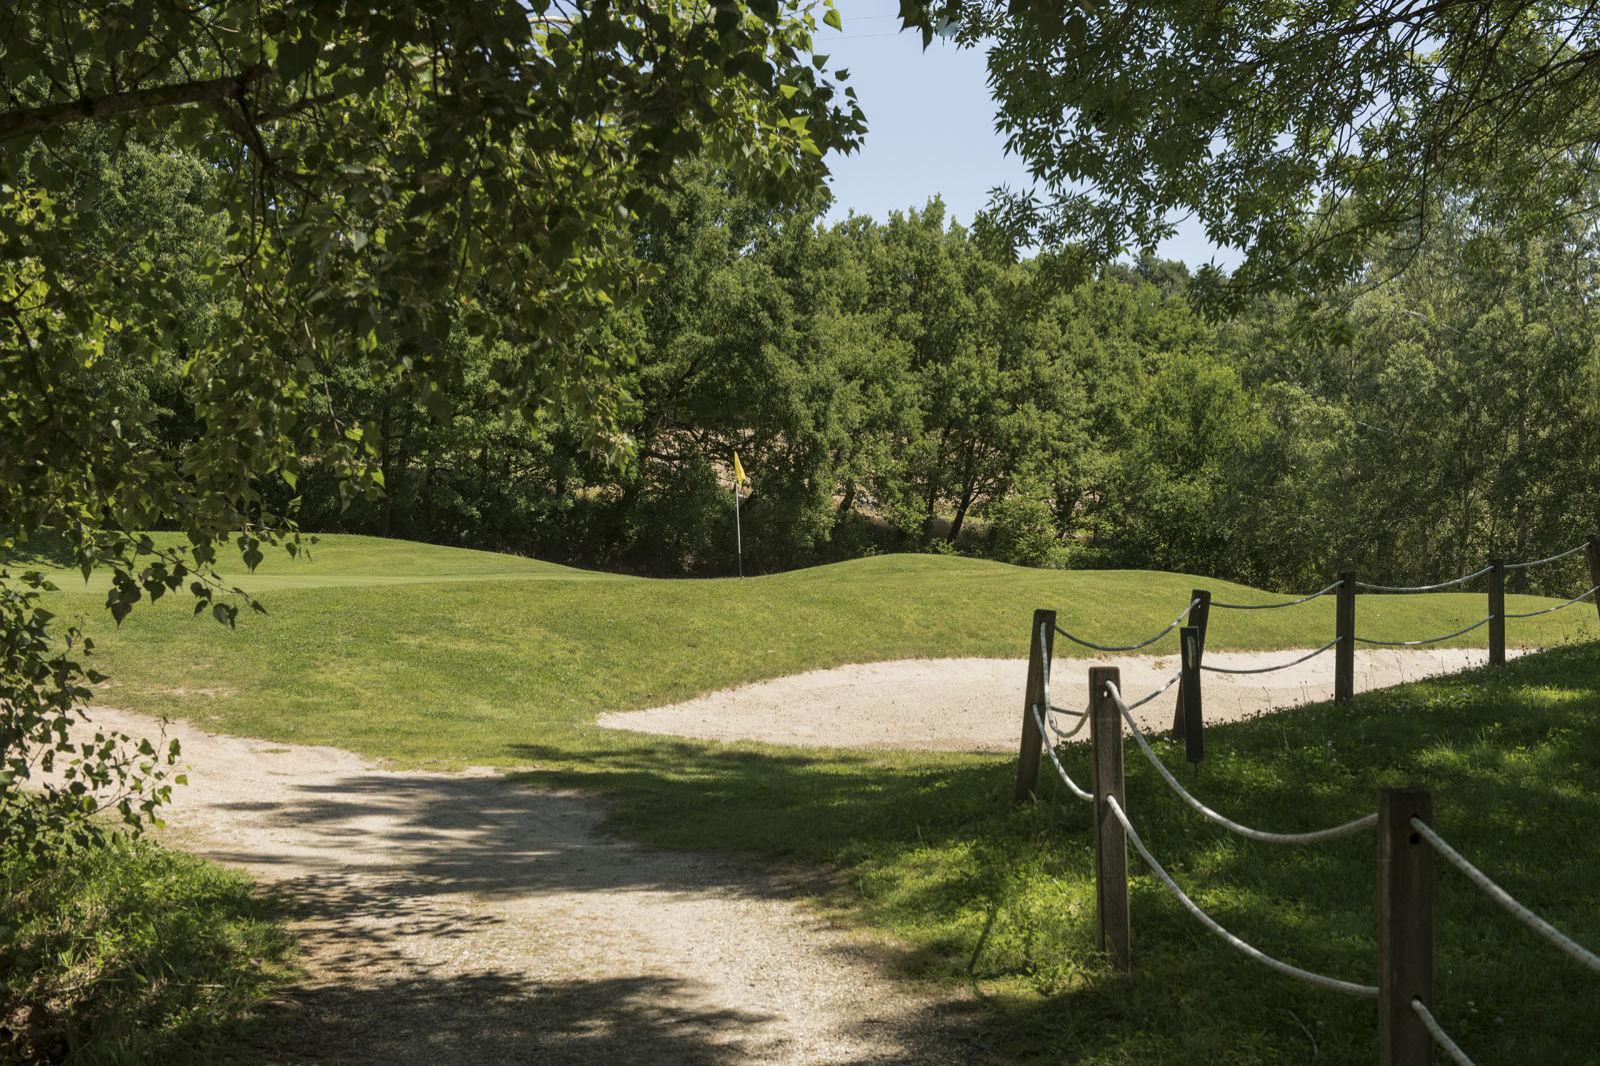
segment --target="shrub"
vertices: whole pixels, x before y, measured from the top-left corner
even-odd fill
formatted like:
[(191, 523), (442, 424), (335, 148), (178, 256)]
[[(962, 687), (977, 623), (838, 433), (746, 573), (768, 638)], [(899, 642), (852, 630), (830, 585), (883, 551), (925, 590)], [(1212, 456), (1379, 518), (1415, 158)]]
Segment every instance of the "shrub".
[(292, 972), (292, 941), (246, 876), (144, 841), (112, 836), (98, 843), (29, 854), (13, 850), (0, 854), (0, 1062), (49, 1063), (206, 1063), (239, 1059), (239, 1046), (257, 1020), (256, 1006)]
[(1069, 547), (1062, 542), (1056, 523), (1051, 502), (1042, 496), (1026, 492), (1009, 493), (988, 506), (987, 512), (990, 523), (991, 550), (993, 557), (1003, 561), (1026, 566), (1060, 569), (1068, 567)]

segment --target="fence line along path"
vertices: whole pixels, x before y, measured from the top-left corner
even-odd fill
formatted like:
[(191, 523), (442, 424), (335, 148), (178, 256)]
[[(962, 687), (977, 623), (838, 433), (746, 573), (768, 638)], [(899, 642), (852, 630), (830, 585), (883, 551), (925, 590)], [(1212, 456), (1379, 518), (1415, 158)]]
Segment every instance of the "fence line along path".
[[(1600, 593), (1600, 538), (1545, 558), (1510, 564), (1499, 561), (1460, 578), (1425, 586), (1389, 586), (1358, 582), (1351, 573), (1307, 596), (1266, 604), (1222, 604), (1200, 589), (1173, 622), (1155, 636), (1127, 645), (1103, 645), (1081, 639), (1055, 624), (1054, 611), (1035, 612), (1016, 799), (1033, 798), (1040, 747), (1045, 750), (1060, 781), (1078, 800), (1093, 804), (1092, 829), (1097, 908), (1097, 942), (1118, 970), (1132, 968), (1132, 944), (1127, 852), (1130, 845), (1158, 881), (1206, 929), (1253, 962), (1325, 991), (1375, 999), (1380, 1065), (1428, 1066), (1436, 1049), (1461, 1066), (1472, 1066), (1472, 1060), (1433, 1012), (1434, 855), (1438, 855), (1521, 924), (1592, 975), (1600, 977), (1600, 956), (1524, 905), (1453, 847), (1434, 827), (1432, 794), (1414, 789), (1381, 789), (1376, 811), (1318, 831), (1280, 832), (1257, 829), (1215, 811), (1186, 788), (1153, 748), (1132, 710), (1180, 684), (1177, 725), (1191, 730), (1201, 725), (1201, 673), (1257, 674), (1286, 669), (1338, 647), (1338, 675), (1348, 671), (1354, 643), (1399, 647), (1438, 643), (1490, 625), (1491, 663), (1504, 663), (1504, 621), (1559, 611)], [(1321, 845), (1373, 830), (1377, 837), (1379, 919), (1376, 940), (1378, 984), (1369, 985), (1319, 973), (1272, 956), (1232, 933), (1193, 900), (1151, 852), (1127, 811), (1123, 757), (1124, 725), (1159, 777), (1186, 805), (1212, 823), (1254, 842), (1290, 845)], [(1337, 591), (1335, 639), (1293, 660), (1256, 669), (1209, 668), (1201, 660), (1209, 609), (1271, 610), (1305, 603)], [(1138, 651), (1167, 635), (1192, 617), (1193, 624), (1181, 629), (1182, 669), (1165, 684), (1131, 704), (1123, 700), (1119, 668), (1096, 666), (1089, 670), (1090, 707), (1083, 711), (1055, 708), (1050, 699), (1052, 637), (1058, 633), (1078, 644), (1100, 651)], [(1458, 586), (1488, 574), (1490, 614), (1465, 628), (1437, 637), (1385, 640), (1354, 633), (1356, 591), (1396, 594), (1426, 593)], [(1592, 585), (1588, 590), (1551, 608), (1511, 614), (1504, 607), (1504, 573), (1559, 561), (1587, 549)], [(1089, 725), (1091, 772), (1087, 789), (1071, 776), (1056, 748)], [(1336, 677), (1336, 692), (1347, 699), (1353, 688), (1346, 676)], [(1078, 718), (1069, 731), (1055, 725), (1057, 713)]]

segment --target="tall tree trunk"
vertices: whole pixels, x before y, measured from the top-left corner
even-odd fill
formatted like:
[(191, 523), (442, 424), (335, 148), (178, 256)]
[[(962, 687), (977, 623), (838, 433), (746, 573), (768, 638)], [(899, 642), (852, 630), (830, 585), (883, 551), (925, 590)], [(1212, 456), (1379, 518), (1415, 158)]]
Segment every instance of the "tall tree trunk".
[(964, 449), (962, 492), (946, 539), (952, 546), (956, 543), (966, 516), (975, 495), (977, 477), (974, 472), (976, 445), (970, 440)]
[(857, 484), (853, 478), (847, 480), (844, 493), (838, 506), (836, 514), (841, 518), (852, 510), (857, 493)]
[(958, 505), (946, 537), (947, 543), (954, 545), (958, 540), (967, 512), (970, 502), (970, 497), (964, 494)]

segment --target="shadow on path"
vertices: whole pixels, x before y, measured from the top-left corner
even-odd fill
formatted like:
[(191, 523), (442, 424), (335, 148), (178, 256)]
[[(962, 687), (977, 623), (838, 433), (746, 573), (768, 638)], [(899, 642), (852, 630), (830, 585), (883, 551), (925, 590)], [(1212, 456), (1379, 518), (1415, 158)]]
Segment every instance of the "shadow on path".
[[(191, 785), (179, 792), (168, 820), (173, 841), (208, 857), (242, 867), (274, 886), (304, 946), (307, 978), (270, 1010), (261, 1053), (273, 1062), (436, 1064), (627, 1062), (670, 1063), (969, 1063), (979, 1004), (963, 997), (926, 992), (885, 975), (884, 949), (838, 929), (793, 899), (780, 879), (758, 875), (722, 857), (642, 848), (600, 833), (605, 804), (572, 791), (537, 790), (488, 773), (446, 774), (382, 771), (336, 749), (289, 747), (180, 729)], [(96, 720), (116, 725), (117, 712), (104, 712)]]

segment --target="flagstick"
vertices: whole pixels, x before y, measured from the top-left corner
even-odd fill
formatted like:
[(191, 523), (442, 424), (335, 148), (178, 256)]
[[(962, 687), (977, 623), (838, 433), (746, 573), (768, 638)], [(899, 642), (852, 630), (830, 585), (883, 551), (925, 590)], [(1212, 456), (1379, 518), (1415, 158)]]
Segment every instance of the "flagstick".
[(742, 579), (742, 531), (740, 517), (740, 496), (739, 487), (736, 481), (735, 488), (736, 536), (736, 550), (738, 561), (738, 576)]

